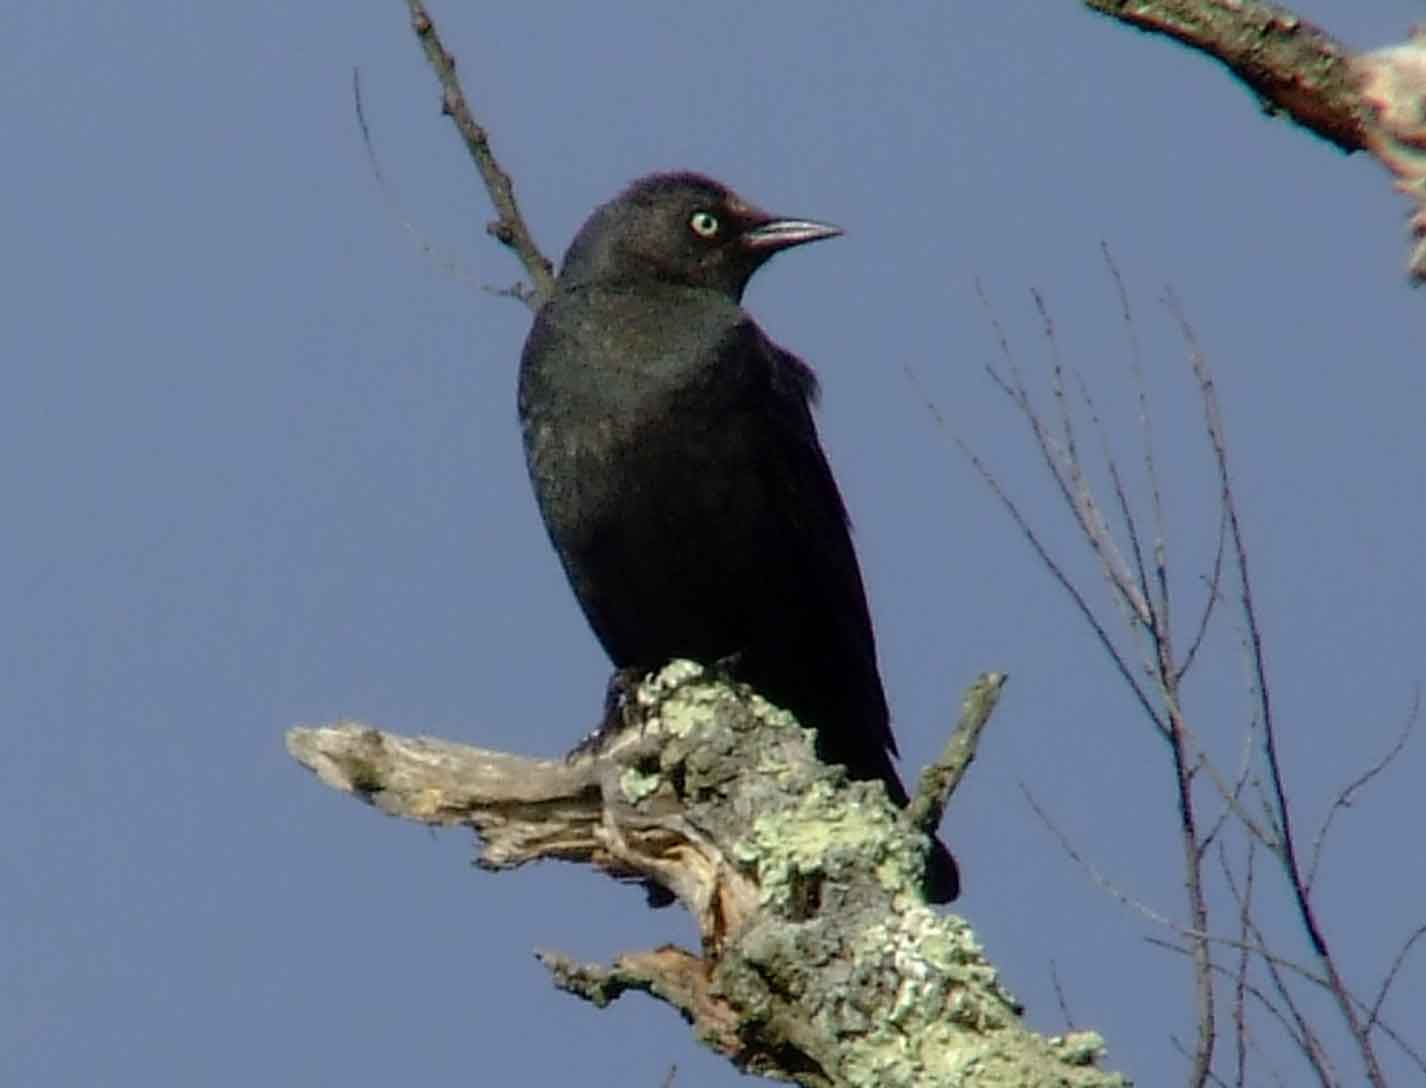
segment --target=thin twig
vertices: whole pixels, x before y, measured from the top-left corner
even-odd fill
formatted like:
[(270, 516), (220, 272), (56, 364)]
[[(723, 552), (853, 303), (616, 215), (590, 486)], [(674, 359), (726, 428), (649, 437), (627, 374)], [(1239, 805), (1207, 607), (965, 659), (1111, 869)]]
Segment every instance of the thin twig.
[(1065, 1031), (1075, 1031), (1075, 1020), (1069, 1007), (1068, 1002), (1058, 971), (1056, 962), (1052, 959), (1049, 964), (1052, 986), (1056, 999), (1057, 1006), (1064, 1021)]
[[(1190, 1053), (1188, 1048), (1182, 1041), (1176, 1033), (1171, 1033), (1169, 1037), (1171, 1044), (1176, 1052), (1181, 1056), (1195, 1062), (1196, 1069), (1196, 1056)], [(1206, 1071), (1205, 1078), (1202, 1083), (1214, 1086), (1214, 1088), (1229, 1088), (1224, 1080), (1210, 1069)]]
[(1310, 892), (1295, 845), (1284, 776), (1277, 749), (1276, 725), (1272, 711), (1261, 628), (1254, 603), (1245, 539), (1232, 490), (1223, 425), (1213, 380), (1195, 334), (1171, 290), (1164, 301), (1178, 323), (1189, 350), (1191, 367), (1198, 383), (1227, 513), (1234, 557), (1239, 574), (1240, 605), (1249, 641), (1274, 813), (1282, 840), (1277, 855), (1286, 873), (1300, 921), (1328, 977), (1331, 991), (1359, 1050), (1367, 1078), (1374, 1088), (1388, 1088), (1375, 1053), (1369, 1028), (1358, 1017), (1310, 901)]
[[(1154, 611), (1162, 613), (1162, 629), (1172, 637), (1172, 617), (1168, 573), (1168, 533), (1155, 453), (1151, 412), (1140, 344), (1127, 288), (1119, 268), (1107, 243), (1101, 242), (1101, 252), (1116, 290), (1129, 349), (1130, 372), (1134, 382), (1139, 411), (1139, 421), (1142, 438), (1145, 476), (1149, 486), (1154, 528), (1154, 564), (1158, 586), (1158, 605)], [(1191, 646), (1189, 653), (1174, 679), (1175, 684), (1184, 673), (1197, 647)], [(1205, 616), (1201, 626), (1206, 629), (1207, 620)], [(1144, 593), (1152, 599), (1146, 586)]]
[[(1209, 922), (1195, 807), (1192, 794), (1191, 772), (1185, 726), (1178, 705), (1177, 692), (1165, 692), (1166, 696), (1172, 694), (1170, 719), (1173, 737), (1172, 750), (1176, 782), (1181, 844), (1184, 856), (1185, 889), (1193, 929), (1203, 936), (1193, 937), (1193, 956), (1196, 1004), (1198, 1008), (1197, 1039), (1189, 1082), (1197, 1088), (1206, 1083), (1211, 1070), (1216, 1038), (1215, 994), (1212, 982), (1213, 964), (1207, 934)], [(1172, 677), (1172, 661), (1166, 658), (1161, 665), (1161, 676)]]
[[(1238, 904), (1238, 920), (1239, 934), (1244, 946), (1239, 952), (1234, 984), (1234, 1021), (1236, 1081), (1239, 1086), (1246, 1085), (1247, 1078), (1248, 1033), (1246, 995), (1251, 960), (1247, 944), (1255, 884), (1255, 867), (1257, 844), (1250, 838), (1247, 843), (1247, 854), (1243, 888)], [(1226, 849), (1220, 845), (1219, 856), (1221, 866), (1230, 883), (1232, 875)]]
[[(1045, 440), (1044, 428), (1017, 373), (1014, 399), (1039, 439), (1042, 455), (1061, 485), (1090, 549), (1100, 560), (1111, 588), (1129, 613), (1131, 626), (1137, 623), (1147, 632), (1152, 648), (1148, 668), (1157, 681), (1166, 711), (1168, 729), (1163, 735), (1170, 744), (1191, 932), (1202, 935), (1208, 931), (1208, 911), (1202, 871), (1202, 847), (1192, 789), (1194, 770), (1193, 748), (1182, 709), (1169, 622), (1170, 596), (1166, 567), (1160, 549), (1157, 564), (1158, 606), (1149, 585), (1140, 538), (1127, 493), (1088, 388), (1080, 381), (1081, 394), (1099, 433), (1114, 492), (1127, 528), (1138, 575), (1137, 581), (1109, 531), (1085, 475), (1078, 449), (1072, 415), (1064, 390), (1063, 371), (1052, 320), (1042, 294), (1031, 291), (1052, 353), (1051, 388), (1058, 410), (1063, 445), (1056, 447)], [(1210, 1080), (1216, 1037), (1215, 999), (1210, 948), (1205, 937), (1190, 937), (1193, 947), (1197, 1032), (1188, 1084), (1201, 1088)]]
[(1166, 730), (1156, 709), (1106, 629), (1082, 594), (1059, 564), (1053, 559), (1045, 545), (1018, 507), (977, 454), (959, 436), (952, 436), (952, 440), (1006, 510), (1049, 573), (1061, 586), (1091, 629), (1150, 721), (1161, 731)]
[(511, 179), (500, 165), (491, 148), (486, 130), (477, 122), (469, 109), (458, 77), (454, 58), (444, 47), (434, 23), (421, 0), (407, 0), (413, 29), (442, 89), (442, 108), (456, 126), (480, 174), (497, 214), (497, 219), (486, 227), (489, 233), (515, 253), (533, 282), (533, 291), (524, 301), (535, 310), (554, 292), (554, 266), (538, 247), (519, 209)]
[(1205, 755), (1200, 757), (1200, 766), (1207, 772), (1217, 788), (1228, 796), (1223, 809), (1204, 836), (1202, 845), (1205, 851), (1217, 840), (1232, 816), (1238, 816), (1247, 830), (1249, 837), (1261, 840), (1256, 828), (1243, 815), (1241, 796), (1250, 778), (1252, 769), (1252, 739), (1250, 731), (1244, 738), (1244, 750), (1237, 775), (1230, 794), (1223, 786), (1216, 765)]
[(1153, 922), (1180, 934), (1184, 934), (1184, 929), (1169, 918), (1121, 889), (1104, 875), (1094, 863), (1088, 860), (1047, 813), (1024, 783), (1020, 783), (1021, 792), (1034, 813), (1057, 840), (1068, 857), (1083, 869), (1095, 884), (1121, 903)]
[[(1277, 1021), (1293, 1044), (1313, 1066), (1322, 1088), (1336, 1088), (1334, 1083), (1315, 1059), (1320, 1046), (1305, 1019), (1292, 1003), (1291, 994), (1278, 985), (1279, 996), (1288, 1002), (1290, 1011), (1286, 1012), (1275, 1003), (1269, 994), (1256, 985), (1250, 983), (1246, 987), (1246, 992)], [(1190, 955), (1190, 950), (1161, 939), (1151, 937), (1145, 939), (1149, 944), (1186, 957)], [(1214, 973), (1232, 977), (1222, 965), (1214, 964)]]
[[(1078, 393), (1100, 442), (1101, 454), (1108, 472), (1122, 523), (1130, 545), (1139, 596), (1137, 603), (1144, 610), (1142, 615), (1135, 612), (1135, 602), (1125, 602), (1131, 625), (1144, 628), (1152, 639), (1160, 625), (1158, 610), (1150, 584), (1138, 527), (1117, 462), (1113, 456), (1106, 427), (1084, 379), (1077, 370), (1074, 374)], [(1091, 547), (1097, 547), (1097, 541), (1091, 540)]]
[(989, 721), (1008, 677), (1002, 673), (989, 672), (980, 675), (964, 695), (959, 719), (940, 756), (921, 772), (915, 794), (905, 810), (903, 817), (911, 826), (931, 836), (940, 824), (946, 805), (974, 760), (981, 735)]
[(1418, 686), (1413, 693), (1412, 704), (1401, 730), (1392, 746), (1379, 760), (1350, 782), (1341, 790), (1330, 808), (1314, 841), (1307, 879), (1308, 887), (1314, 887), (1326, 839), (1338, 813), (1352, 806), (1358, 793), (1397, 759), (1409, 741), (1420, 716), (1421, 708), (1421, 692)]
[[(1426, 933), (1426, 923), (1412, 932), (1394, 958), (1387, 974), (1371, 1007), (1367, 1025), (1369, 1029), (1380, 1022), (1380, 1011), (1389, 993), (1414, 946)], [(1422, 1063), (1418, 1056), (1418, 1064)]]
[(1177, 672), (1176, 681), (1182, 681), (1190, 669), (1206, 637), (1215, 607), (1221, 596), (1221, 586), (1225, 563), (1227, 539), (1227, 512), (1222, 510), (1220, 497), (1219, 522), (1213, 567), (1206, 586), (1207, 592), (1205, 602), (1200, 614), (1197, 629)]
[[(987, 368), (992, 378), (1020, 410), (1039, 445), (1043, 462), (1054, 477), (1064, 500), (1092, 545), (1096, 556), (1104, 567), (1111, 584), (1138, 622), (1149, 626), (1149, 607), (1139, 592), (1129, 567), (1114, 542), (1092, 493), (1084, 478), (1056, 364), (1052, 377), (1057, 402), (1061, 407), (1061, 422), (1065, 436), (1063, 443), (1055, 440), (1035, 408), (1019, 370), (1012, 366), (1013, 383), (1006, 380), (992, 368)], [(1045, 335), (1052, 338), (1054, 330), (1041, 295), (1031, 291), (1044, 323)]]
[(401, 228), (416, 245), (423, 256), (437, 261), (441, 270), (474, 289), (493, 290), (476, 282), (459, 257), (450, 252), (438, 253), (434, 245), (427, 236), (423, 235), (403, 209), (395, 187), (388, 177), (377, 153), (365, 105), (365, 99), (360, 68), (353, 68), (353, 104), (363, 146), (369, 166), (388, 211), (395, 217)]

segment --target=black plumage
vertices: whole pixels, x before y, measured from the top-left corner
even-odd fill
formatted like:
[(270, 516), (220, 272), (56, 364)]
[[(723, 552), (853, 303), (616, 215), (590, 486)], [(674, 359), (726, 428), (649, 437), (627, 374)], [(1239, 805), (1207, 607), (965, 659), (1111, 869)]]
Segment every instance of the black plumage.
[[(554, 294), (539, 311), (521, 358), (519, 407), (529, 471), (542, 515), (579, 602), (605, 650), (620, 669), (654, 670), (678, 656), (709, 663), (731, 659), (735, 674), (816, 730), (823, 758), (846, 765), (852, 777), (883, 780), (895, 804), (908, 798), (889, 757), (895, 752), (866, 597), (842, 499), (818, 439), (811, 411), (819, 389), (811, 368), (770, 340), (739, 304), (749, 278), (774, 252), (841, 233), (824, 223), (770, 216), (707, 177), (677, 172), (643, 178), (589, 216), (565, 256)], [(954, 859), (937, 841), (931, 860), (927, 894), (935, 901), (954, 899), (959, 887)]]

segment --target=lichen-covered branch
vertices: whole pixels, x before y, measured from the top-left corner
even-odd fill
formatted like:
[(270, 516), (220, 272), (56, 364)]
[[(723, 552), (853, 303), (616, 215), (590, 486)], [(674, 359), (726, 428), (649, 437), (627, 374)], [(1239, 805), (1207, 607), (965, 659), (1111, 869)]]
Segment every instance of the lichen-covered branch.
[(1405, 43), (1366, 53), (1354, 52), (1320, 28), (1278, 5), (1250, 0), (1082, 0), (1087, 7), (1144, 31), (1163, 34), (1218, 60), (1253, 90), (1267, 110), (1286, 116), (1345, 151), (1368, 150), (1394, 174), (1398, 188), (1417, 204), (1409, 227), (1415, 243), (1407, 268), (1416, 282), (1426, 281), (1426, 32), (1418, 28)]
[(323, 780), (394, 815), (428, 824), (469, 826), (481, 837), (477, 860), (485, 869), (504, 869), (544, 858), (589, 863), (617, 877), (656, 883), (676, 895), (698, 922), (702, 943), (697, 951), (669, 947), (623, 954), (608, 967), (575, 963), (554, 952), (540, 953), (558, 986), (602, 1006), (633, 989), (668, 1003), (690, 1022), (701, 1040), (745, 1070), (813, 1086), (1015, 1085), (1111, 1086), (1127, 1082), (1095, 1066), (1103, 1044), (1092, 1032), (1048, 1039), (1031, 1033), (965, 921), (931, 911), (920, 894), (926, 840), (891, 807), (879, 782), (853, 782), (816, 759), (808, 732), (748, 690), (680, 661), (638, 687), (632, 703), (634, 722), (601, 748), (568, 761), (532, 759), (434, 740), (400, 737), (351, 723), (290, 731), (288, 749)]
[(904, 819), (914, 828), (926, 834), (934, 834), (941, 821), (947, 803), (975, 759), (981, 734), (988, 724), (1008, 677), (1002, 673), (986, 673), (979, 676), (964, 697), (959, 720), (940, 756), (920, 773), (915, 794), (904, 813)]

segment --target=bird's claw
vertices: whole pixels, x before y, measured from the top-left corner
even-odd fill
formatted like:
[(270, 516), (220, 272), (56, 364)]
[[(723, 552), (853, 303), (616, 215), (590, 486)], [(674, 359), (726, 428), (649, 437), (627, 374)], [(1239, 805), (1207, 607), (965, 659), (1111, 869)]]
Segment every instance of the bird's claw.
[(598, 726), (577, 743), (565, 756), (567, 762), (599, 755), (609, 743), (634, 724), (642, 722), (642, 717), (638, 712), (635, 696), (638, 685), (645, 676), (645, 670), (634, 668), (621, 668), (612, 673), (606, 688), (602, 718)]

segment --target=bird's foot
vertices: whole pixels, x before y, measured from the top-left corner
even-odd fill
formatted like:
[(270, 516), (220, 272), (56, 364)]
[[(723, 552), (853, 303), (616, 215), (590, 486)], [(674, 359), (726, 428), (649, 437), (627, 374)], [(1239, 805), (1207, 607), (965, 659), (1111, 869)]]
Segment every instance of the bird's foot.
[(739, 672), (744, 654), (742, 649), (719, 658), (706, 667), (717, 679), (727, 682), (734, 682), (739, 680)]
[(638, 685), (645, 678), (646, 670), (632, 667), (615, 670), (607, 684), (602, 718), (598, 726), (575, 745), (566, 755), (566, 760), (572, 762), (580, 758), (596, 756), (614, 739), (640, 720), (635, 697)]

